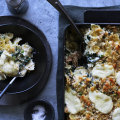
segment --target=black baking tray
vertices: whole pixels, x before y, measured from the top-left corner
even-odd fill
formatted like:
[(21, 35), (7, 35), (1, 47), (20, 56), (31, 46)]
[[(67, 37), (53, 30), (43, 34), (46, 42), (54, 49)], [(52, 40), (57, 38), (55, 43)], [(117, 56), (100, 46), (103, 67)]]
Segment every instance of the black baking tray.
[[(77, 7), (77, 8), (74, 6), (67, 6), (65, 7), (67, 11), (72, 17), (76, 23), (77, 26), (88, 26), (92, 23), (103, 25), (120, 25), (120, 10), (118, 9), (116, 9), (116, 12), (113, 8), (98, 10), (100, 9), (96, 9), (86, 8), (88, 9)], [(56, 78), (57, 82), (57, 100), (58, 116), (58, 120), (65, 120), (64, 109), (64, 85), (65, 87), (64, 78), (64, 57), (65, 39), (65, 35), (68, 28), (71, 27), (66, 19), (61, 15), (60, 14), (59, 21), (59, 42), (58, 61), (57, 80)], [(106, 16), (108, 12), (109, 15), (109, 10), (116, 15), (113, 18), (111, 15), (111, 19), (107, 20), (109, 19), (106, 17), (104, 17), (104, 15)], [(100, 22), (99, 20), (99, 12), (101, 12), (103, 17), (102, 18)], [(78, 12), (81, 12), (81, 15), (79, 16), (75, 16), (78, 15)], [(96, 21), (95, 22), (93, 18), (95, 18)], [(89, 16), (89, 20), (88, 18)], [(113, 19), (113, 23), (112, 21)]]
[(84, 22), (87, 23), (119, 23), (120, 21), (120, 10), (108, 10), (110, 9), (103, 10), (99, 10), (95, 9), (97, 10), (87, 10), (84, 14)]

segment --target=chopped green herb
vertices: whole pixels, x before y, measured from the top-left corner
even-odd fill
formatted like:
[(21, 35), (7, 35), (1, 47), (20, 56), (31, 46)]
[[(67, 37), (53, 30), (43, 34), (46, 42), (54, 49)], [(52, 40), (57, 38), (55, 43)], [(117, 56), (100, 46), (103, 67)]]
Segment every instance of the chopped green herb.
[(25, 64), (26, 66), (27, 62), (28, 64), (31, 59), (30, 57), (29, 57), (24, 57), (23, 60), (24, 58), (23, 64)]
[(24, 64), (20, 64), (19, 67), (20, 70), (22, 70), (22, 69), (25, 65)]
[(0, 55), (3, 53), (3, 52), (4, 51), (0, 50)]
[(105, 59), (101, 62), (104, 63), (106, 62), (106, 59)]
[(81, 92), (79, 92), (80, 97), (83, 93)]
[(105, 56), (103, 55), (100, 56), (101, 58)]
[(87, 34), (87, 39), (90, 40), (90, 36), (88, 35)]
[(21, 53), (24, 53), (24, 50), (21, 50)]
[(98, 57), (96, 53), (91, 54), (87, 53), (86, 56), (89, 57), (95, 58), (93, 57)]
[(5, 39), (6, 38), (5, 35), (2, 35), (2, 39)]
[(14, 56), (12, 57), (14, 61), (17, 59), (16, 56)]

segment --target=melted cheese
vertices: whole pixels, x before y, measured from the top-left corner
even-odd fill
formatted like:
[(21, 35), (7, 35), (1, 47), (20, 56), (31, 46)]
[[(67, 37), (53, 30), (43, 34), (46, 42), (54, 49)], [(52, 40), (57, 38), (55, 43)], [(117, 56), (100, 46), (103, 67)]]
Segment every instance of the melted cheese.
[(120, 108), (117, 108), (113, 111), (112, 116), (112, 120), (120, 120)]
[(22, 47), (22, 48), (24, 51), (23, 55), (26, 56), (31, 56), (31, 53), (33, 49), (32, 48), (32, 47), (27, 44), (23, 44)]
[(116, 75), (116, 81), (119, 86), (120, 84), (120, 70)]
[(77, 94), (73, 94), (71, 89), (68, 93), (68, 91), (65, 91), (65, 102), (69, 112), (72, 114), (76, 114), (81, 111), (83, 110), (83, 109), (80, 99), (75, 95)]
[(76, 69), (73, 74), (74, 74), (74, 78), (75, 82), (79, 82), (81, 76), (83, 79), (86, 75), (87, 77), (87, 70), (84, 68), (82, 67), (80, 67)]
[(10, 74), (10, 76), (14, 76), (18, 74), (19, 70), (19, 64), (18, 64), (13, 61), (9, 61), (11, 62), (5, 62), (5, 64), (1, 67), (1, 71), (9, 76)]
[(25, 67), (26, 70), (30, 70), (30, 71), (34, 70), (35, 66), (34, 62), (31, 60), (30, 61)]
[(102, 113), (106, 114), (110, 112), (112, 110), (113, 106), (112, 98), (98, 91), (93, 91), (95, 92), (89, 92), (89, 99), (95, 104), (95, 108)]
[(106, 77), (114, 74), (114, 69), (112, 65), (108, 65), (107, 63), (103, 64), (98, 64), (94, 67), (92, 71), (92, 75), (93, 77), (106, 78)]

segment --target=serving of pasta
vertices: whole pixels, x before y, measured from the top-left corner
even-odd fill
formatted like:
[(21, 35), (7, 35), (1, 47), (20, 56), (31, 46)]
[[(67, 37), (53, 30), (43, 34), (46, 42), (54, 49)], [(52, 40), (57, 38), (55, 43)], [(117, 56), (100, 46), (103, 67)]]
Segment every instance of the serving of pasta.
[(70, 42), (69, 45), (67, 40), (66, 46), (65, 65), (65, 113), (67, 117), (67, 120), (120, 120), (120, 26), (108, 25), (101, 26), (99, 25), (92, 24), (90, 27), (85, 30), (84, 35), (84, 41), (86, 45), (83, 55), (87, 60), (87, 65), (85, 66), (80, 64), (79, 62), (81, 58), (81, 54), (79, 50), (72, 50), (67, 46), (72, 46)]
[(32, 47), (27, 43), (20, 45), (19, 42), (23, 39), (21, 38), (14, 38), (14, 35), (11, 33), (6, 33), (4, 34), (0, 34), (0, 80), (4, 80), (8, 77), (13, 77), (18, 75), (19, 73), (22, 76), (26, 76), (24, 75), (28, 72), (26, 71), (30, 71), (34, 70), (35, 64), (32, 59), (33, 57), (32, 51), (33, 51)]

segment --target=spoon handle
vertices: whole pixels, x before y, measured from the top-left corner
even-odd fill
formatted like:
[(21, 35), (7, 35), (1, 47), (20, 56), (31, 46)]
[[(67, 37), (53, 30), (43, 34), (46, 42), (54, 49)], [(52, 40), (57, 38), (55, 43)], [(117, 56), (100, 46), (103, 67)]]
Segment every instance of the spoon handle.
[(4, 94), (12, 83), (15, 81), (16, 77), (14, 77), (7, 85), (2, 91), (0, 94), (0, 100)]
[(79, 36), (80, 37), (82, 38), (82, 35), (76, 25), (72, 19), (68, 14), (63, 6), (60, 2), (59, 0), (47, 0), (51, 5), (59, 11), (59, 12), (65, 16), (66, 16), (66, 17), (69, 21), (71, 25), (75, 30)]

